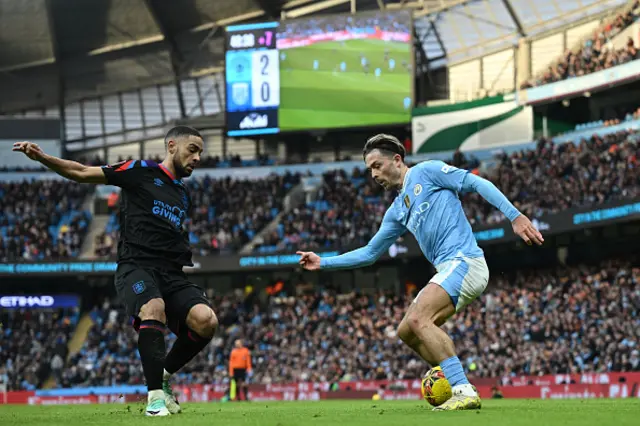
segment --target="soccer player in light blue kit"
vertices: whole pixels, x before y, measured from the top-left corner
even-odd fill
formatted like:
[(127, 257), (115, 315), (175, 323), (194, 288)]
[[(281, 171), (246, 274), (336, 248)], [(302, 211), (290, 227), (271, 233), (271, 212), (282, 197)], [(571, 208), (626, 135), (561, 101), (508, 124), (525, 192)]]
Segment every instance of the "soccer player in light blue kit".
[(378, 231), (366, 246), (338, 256), (322, 258), (312, 252), (297, 252), (301, 257), (299, 262), (306, 270), (353, 268), (371, 265), (407, 230), (415, 236), (425, 257), (436, 267), (437, 273), (418, 294), (410, 306), (396, 332), (402, 340), (432, 366), (440, 365), (452, 387), (452, 398), (433, 410), (460, 410), (481, 408), (481, 401), (475, 389), (468, 381), (451, 339), (440, 327), (450, 317), (482, 294), (488, 283), (489, 271), (482, 251), (477, 244), (470, 225), (464, 213), (458, 194), (466, 192), (476, 192), (497, 208), (511, 221), (514, 232), (528, 244), (543, 244), (543, 237), (527, 217), (520, 213), (492, 183), (473, 174), (438, 161), (427, 161), (410, 168), (404, 163), (405, 149), (396, 137), (380, 134), (368, 139), (363, 154), (365, 163), (375, 181), (388, 190), (398, 190), (398, 195), (386, 212)]

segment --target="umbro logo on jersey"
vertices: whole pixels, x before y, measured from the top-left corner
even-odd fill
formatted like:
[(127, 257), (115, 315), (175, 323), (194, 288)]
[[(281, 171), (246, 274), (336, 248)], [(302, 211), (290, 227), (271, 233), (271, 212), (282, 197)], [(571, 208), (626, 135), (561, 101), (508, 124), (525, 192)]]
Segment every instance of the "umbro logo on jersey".
[(163, 186), (164, 182), (159, 178), (155, 178), (154, 180), (154, 184), (159, 187)]

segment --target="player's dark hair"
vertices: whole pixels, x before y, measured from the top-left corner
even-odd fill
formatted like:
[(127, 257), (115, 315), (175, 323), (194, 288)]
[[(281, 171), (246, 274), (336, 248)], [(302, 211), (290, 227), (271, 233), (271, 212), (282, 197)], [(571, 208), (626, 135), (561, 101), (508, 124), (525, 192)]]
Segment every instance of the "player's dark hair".
[(169, 140), (185, 137), (194, 136), (203, 139), (202, 134), (194, 128), (187, 126), (180, 125), (182, 126), (176, 126), (169, 130), (165, 136), (164, 140), (165, 144), (165, 149), (168, 149), (168, 144)]
[(363, 150), (363, 159), (372, 151), (377, 149), (384, 153), (392, 155), (399, 154), (404, 162), (406, 151), (404, 147), (401, 143), (395, 136), (381, 133), (369, 138), (366, 143)]

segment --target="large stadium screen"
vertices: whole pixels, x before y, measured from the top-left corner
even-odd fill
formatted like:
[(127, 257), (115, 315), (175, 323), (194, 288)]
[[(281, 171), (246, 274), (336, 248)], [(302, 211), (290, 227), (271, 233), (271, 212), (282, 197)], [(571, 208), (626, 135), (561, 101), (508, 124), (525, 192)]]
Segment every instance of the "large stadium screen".
[[(227, 131), (230, 136), (253, 135), (291, 131), (348, 127), (357, 127), (408, 122), (413, 104), (413, 75), (412, 18), (408, 11), (367, 13), (352, 15), (325, 16), (272, 23), (227, 27), (226, 77), (227, 99)], [(274, 30), (276, 35), (275, 46), (269, 43)]]

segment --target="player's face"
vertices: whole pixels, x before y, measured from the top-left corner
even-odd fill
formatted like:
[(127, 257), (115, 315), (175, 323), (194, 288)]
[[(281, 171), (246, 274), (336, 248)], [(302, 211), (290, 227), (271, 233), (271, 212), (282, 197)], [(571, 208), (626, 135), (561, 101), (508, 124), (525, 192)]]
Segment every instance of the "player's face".
[(382, 153), (378, 150), (374, 150), (365, 157), (365, 165), (371, 172), (372, 178), (386, 190), (390, 190), (401, 186), (401, 159), (399, 155), (390, 156)]
[(203, 150), (203, 139), (194, 136), (190, 136), (179, 141), (176, 146), (176, 151), (173, 156), (173, 161), (174, 167), (179, 178), (190, 176), (198, 165), (200, 161)]

